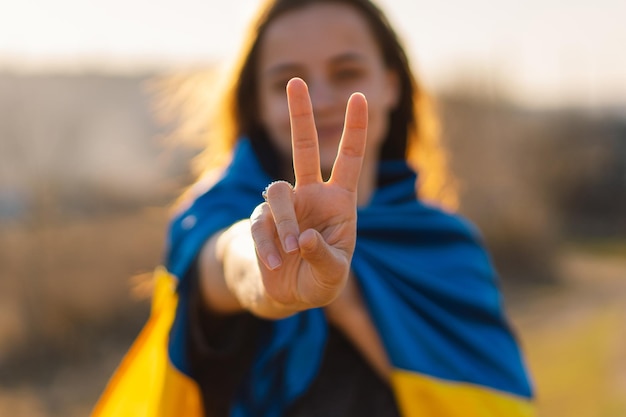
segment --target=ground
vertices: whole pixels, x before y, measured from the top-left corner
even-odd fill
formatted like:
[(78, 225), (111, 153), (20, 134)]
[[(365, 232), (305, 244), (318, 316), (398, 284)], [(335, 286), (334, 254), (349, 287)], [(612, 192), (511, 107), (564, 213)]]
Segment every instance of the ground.
[[(18, 417), (84, 416), (88, 414), (110, 375), (147, 317), (149, 301), (146, 297), (146, 274), (160, 259), (168, 213), (165, 209), (156, 208), (103, 215), (96, 220), (90, 219), (54, 222), (39, 228), (5, 225), (0, 234), (0, 354), (0, 415)], [(624, 251), (581, 245), (560, 248), (558, 263), (563, 280), (547, 285), (524, 288), (505, 288), (507, 311), (524, 350), (536, 387), (539, 416), (616, 417), (626, 416), (626, 330), (626, 258)]]

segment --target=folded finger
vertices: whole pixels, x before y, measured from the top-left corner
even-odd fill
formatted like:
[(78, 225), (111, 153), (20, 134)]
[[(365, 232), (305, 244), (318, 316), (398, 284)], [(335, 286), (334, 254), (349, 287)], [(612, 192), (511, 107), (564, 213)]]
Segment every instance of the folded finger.
[(277, 232), (284, 251), (288, 253), (294, 252), (298, 250), (298, 244), (299, 228), (294, 207), (293, 198), (293, 187), (287, 181), (276, 181), (269, 185), (265, 192), (266, 199), (270, 207)]
[(366, 147), (368, 112), (366, 98), (360, 93), (354, 93), (348, 101), (343, 134), (340, 142), (338, 154), (332, 172), (330, 181), (349, 191), (353, 192), (357, 190), (358, 181)]
[(265, 266), (271, 270), (277, 269), (282, 264), (282, 260), (279, 249), (276, 244), (276, 231), (270, 207), (268, 203), (263, 203), (255, 208), (251, 216), (250, 228), (252, 237), (258, 257)]

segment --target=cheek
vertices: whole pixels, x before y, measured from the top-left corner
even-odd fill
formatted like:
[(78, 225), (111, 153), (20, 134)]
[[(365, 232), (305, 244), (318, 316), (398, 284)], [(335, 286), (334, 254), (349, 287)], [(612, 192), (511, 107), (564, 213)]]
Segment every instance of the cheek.
[(374, 149), (380, 149), (384, 140), (386, 138), (389, 127), (389, 116), (391, 109), (386, 106), (375, 108), (369, 107), (368, 131), (368, 147)]
[(269, 135), (269, 138), (272, 142), (283, 155), (290, 158), (291, 149), (290, 126), (288, 109), (286, 99), (277, 97), (273, 97), (262, 96), (259, 102), (261, 114), (261, 122)]
[(385, 72), (379, 72), (375, 78), (376, 81), (371, 83), (374, 88), (369, 91), (370, 95), (368, 99), (369, 105), (369, 115), (368, 142), (372, 148), (380, 149), (384, 140), (386, 139), (389, 129), (389, 123), (390, 115), (397, 104), (397, 85), (391, 75)]

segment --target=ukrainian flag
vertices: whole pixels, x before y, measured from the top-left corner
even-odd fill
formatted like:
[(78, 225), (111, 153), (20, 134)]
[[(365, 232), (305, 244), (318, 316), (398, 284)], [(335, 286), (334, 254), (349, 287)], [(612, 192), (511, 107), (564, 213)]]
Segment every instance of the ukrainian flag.
[[(462, 218), (424, 204), (416, 199), (414, 188), (416, 177), (403, 161), (383, 162), (380, 171), (380, 184), (370, 204), (358, 211), (357, 240), (352, 267), (370, 314), (393, 366), (391, 383), (403, 416), (473, 417), (501, 416), (516, 417), (533, 416), (532, 391), (519, 347), (504, 317), (496, 274), (476, 230)], [(171, 224), (166, 268), (157, 270), (157, 282), (151, 317), (110, 383), (94, 411), (94, 417), (129, 416), (203, 416), (199, 389), (192, 378), (185, 353), (189, 284), (184, 278), (204, 241), (214, 233), (242, 218), (246, 218), (260, 201), (260, 191), (271, 181), (261, 168), (248, 141), (242, 139), (237, 148), (231, 165), (220, 180), (196, 198)], [(233, 417), (279, 417), (309, 387), (320, 365), (327, 332), (327, 325), (322, 310), (314, 309), (270, 323), (248, 377), (243, 382), (230, 412)]]

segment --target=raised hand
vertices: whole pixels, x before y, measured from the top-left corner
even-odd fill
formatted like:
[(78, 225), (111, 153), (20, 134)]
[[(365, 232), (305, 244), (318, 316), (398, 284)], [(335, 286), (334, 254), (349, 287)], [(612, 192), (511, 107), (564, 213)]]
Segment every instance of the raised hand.
[(359, 93), (353, 94), (348, 101), (343, 132), (336, 160), (329, 180), (324, 182), (321, 175), (317, 133), (311, 103), (306, 84), (301, 79), (295, 78), (286, 85), (291, 124), (295, 188), (283, 180), (270, 184), (266, 190), (266, 202), (258, 206), (251, 217), (251, 229), (266, 294), (277, 303), (298, 310), (327, 305), (337, 297), (347, 281), (356, 239), (356, 219), (357, 187), (365, 150), (368, 113), (365, 97)]

